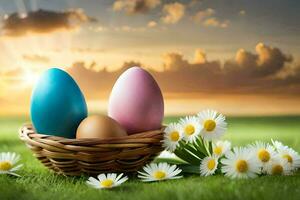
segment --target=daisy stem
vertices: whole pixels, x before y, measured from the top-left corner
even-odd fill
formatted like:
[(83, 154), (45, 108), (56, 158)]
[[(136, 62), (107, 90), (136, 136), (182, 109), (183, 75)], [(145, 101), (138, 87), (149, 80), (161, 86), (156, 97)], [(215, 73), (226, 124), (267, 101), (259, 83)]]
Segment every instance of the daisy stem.
[(187, 151), (183, 148), (177, 148), (174, 152), (178, 157), (187, 162), (191, 164), (199, 165), (200, 163), (200, 159), (194, 156), (191, 152)]
[(205, 154), (204, 154), (200, 151), (193, 146), (195, 145), (186, 145), (185, 148), (189, 151), (198, 159), (199, 159), (200, 162), (204, 157), (206, 157)]
[(209, 144), (209, 152), (211, 156), (213, 154), (212, 141), (209, 141), (208, 146)]
[(222, 174), (221, 167), (218, 167), (215, 172), (215, 174)]
[(192, 143), (191, 145), (187, 146), (188, 151), (189, 150), (191, 149), (191, 150), (200, 160), (204, 158), (205, 156), (206, 158), (206, 154), (204, 153), (203, 152), (200, 147), (199, 149), (198, 146), (196, 143), (196, 142)]
[(204, 157), (208, 155), (207, 152), (207, 151), (203, 142), (202, 138), (197, 138), (197, 139), (194, 144), (195, 144), (195, 146), (204, 156)]
[(202, 141), (205, 149), (206, 153), (207, 156), (211, 156), (210, 147), (208, 146), (210, 146), (209, 142), (205, 141), (201, 138)]
[(183, 153), (183, 152), (178, 149), (177, 148), (174, 152), (176, 156), (177, 156), (181, 159), (189, 163), (193, 162)]
[(188, 144), (183, 147), (188, 150), (197, 156), (199, 155), (197, 155), (198, 153), (197, 149), (195, 149), (195, 147), (191, 145)]
[[(200, 160), (206, 156), (202, 153), (203, 152), (198, 150), (196, 144), (195, 146), (195, 142), (191, 143), (188, 143), (180, 142), (180, 147), (185, 151), (189, 153), (189, 152), (193, 153), (195, 157)], [(185, 150), (187, 149), (188, 151)], [(205, 156), (202, 156), (203, 155)]]

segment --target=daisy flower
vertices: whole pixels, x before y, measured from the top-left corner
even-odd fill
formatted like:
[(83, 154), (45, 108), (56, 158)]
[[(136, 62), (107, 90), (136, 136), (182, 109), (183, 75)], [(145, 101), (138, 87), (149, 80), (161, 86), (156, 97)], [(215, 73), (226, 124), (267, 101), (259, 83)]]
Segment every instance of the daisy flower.
[(275, 140), (275, 142), (272, 138), (271, 140), (273, 145), (275, 149), (276, 150), (281, 149), (281, 148), (285, 146), (280, 142)]
[(107, 174), (102, 174), (98, 175), (97, 179), (93, 177), (90, 177), (86, 183), (91, 186), (97, 189), (107, 189), (119, 186), (120, 185), (129, 179), (125, 175), (123, 178), (123, 173), (122, 173), (118, 175), (115, 173), (109, 173), (106, 175)]
[(231, 147), (231, 143), (229, 141), (225, 140), (226, 141), (218, 141), (215, 143), (213, 143), (213, 155), (218, 156), (216, 157), (220, 157), (224, 155), (229, 151), (230, 151)]
[(289, 165), (287, 160), (284, 159), (279, 156), (275, 156), (267, 163), (265, 169), (266, 167), (266, 173), (269, 175), (288, 175), (292, 174), (292, 169), (290, 165)]
[(258, 141), (253, 144), (249, 145), (249, 147), (251, 151), (254, 155), (256, 159), (260, 164), (263, 168), (263, 171), (265, 171), (266, 164), (271, 161), (271, 160), (276, 154), (276, 153), (273, 147), (269, 144), (262, 142)]
[(182, 138), (183, 133), (182, 135), (181, 129), (179, 125), (174, 123), (170, 123), (166, 129), (165, 128), (165, 133), (163, 141), (163, 145), (167, 151), (173, 152), (179, 144), (179, 142)]
[(215, 172), (217, 168), (218, 164), (218, 157), (214, 156), (207, 156), (209, 157), (205, 157), (201, 162), (200, 167), (200, 173), (202, 176), (206, 176), (213, 175)]
[(176, 167), (178, 166), (174, 165), (170, 165), (166, 163), (162, 163), (154, 164), (156, 163), (151, 163), (142, 168), (144, 172), (139, 171), (138, 173), (139, 173), (138, 177), (142, 179), (142, 181), (147, 182), (155, 181), (159, 181), (169, 179), (175, 179), (182, 178), (182, 176), (177, 176), (182, 170)]
[(203, 128), (201, 124), (199, 124), (197, 117), (191, 116), (187, 116), (189, 117), (182, 118), (180, 121), (181, 128), (181, 132), (183, 133), (184, 140), (186, 140), (188, 142), (193, 142), (196, 140), (200, 133), (202, 129)]
[(225, 153), (225, 158), (220, 161), (223, 165), (221, 169), (223, 173), (227, 176), (231, 178), (253, 178), (257, 176), (260, 172), (260, 166), (259, 164), (251, 152), (248, 148), (241, 148), (235, 147), (234, 149), (226, 154)]
[(291, 148), (290, 148), (286, 146), (283, 146), (277, 149), (278, 155), (282, 158), (286, 160), (291, 167), (292, 170), (295, 170), (299, 168), (300, 166), (300, 157), (298, 153)]
[(201, 134), (205, 140), (211, 140), (220, 138), (225, 132), (227, 128), (227, 124), (225, 121), (225, 116), (224, 116), (221, 114), (217, 115), (219, 114), (215, 111), (211, 110), (204, 110), (198, 114), (198, 119), (203, 127)]
[(17, 165), (20, 159), (20, 156), (15, 153), (7, 152), (2, 152), (4, 153), (0, 153), (0, 174), (8, 174), (16, 176), (20, 176), (14, 172), (18, 171), (22, 166), (22, 164)]

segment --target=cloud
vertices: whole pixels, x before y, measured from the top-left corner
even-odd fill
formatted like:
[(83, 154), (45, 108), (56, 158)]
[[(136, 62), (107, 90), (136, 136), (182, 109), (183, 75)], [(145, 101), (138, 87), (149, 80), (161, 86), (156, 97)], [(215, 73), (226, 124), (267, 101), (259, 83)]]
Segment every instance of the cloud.
[(15, 69), (10, 69), (2, 72), (0, 73), (1, 79), (5, 80), (10, 81), (20, 80), (20, 78), (23, 74), (23, 71), (25, 71), (21, 68), (13, 68)]
[(71, 47), (71, 51), (75, 53), (101, 53), (109, 51), (107, 50), (109, 49), (99, 48), (92, 48), (88, 47), (84, 48), (77, 47), (73, 47), (72, 49)]
[(13, 93), (15, 95), (11, 95), (14, 90), (12, 89), (18, 88), (16, 89), (22, 88), (22, 87), (24, 84), (24, 70), (20, 68), (11, 68), (13, 69), (8, 69), (4, 71), (0, 71), (0, 81), (1, 79), (0, 86), (0, 98), (3, 97), (2, 101), (4, 101), (2, 103), (6, 102), (6, 100), (11, 98), (13, 96), (14, 96), (14, 98), (16, 93)]
[(220, 23), (216, 18), (212, 17), (213, 18), (209, 18), (204, 21), (204, 25), (207, 26), (215, 26), (215, 27), (219, 26), (219, 22)]
[(196, 49), (194, 56), (194, 63), (198, 64), (202, 64), (207, 62), (206, 53), (201, 49)]
[(102, 32), (110, 30), (109, 29), (109, 27), (104, 26), (100, 25), (98, 26), (91, 26), (90, 25), (89, 30), (96, 32)]
[(150, 23), (150, 22), (146, 25), (148, 26), (138, 26), (136, 27), (127, 25), (117, 26), (103, 26), (93, 27), (89, 27), (89, 30), (96, 32), (143, 32), (147, 30), (147, 27), (152, 27), (156, 26), (154, 22)]
[[(177, 92), (189, 91), (192, 92), (200, 92), (215, 91), (225, 93), (237, 92), (238, 93), (252, 93), (261, 92), (265, 93), (280, 92), (293, 94), (296, 91), (300, 89), (300, 67), (294, 67), (291, 73), (290, 67), (292, 64), (292, 56), (285, 54), (278, 48), (277, 48), (260, 43), (255, 46), (255, 54), (242, 49), (238, 50), (234, 59), (226, 60), (223, 65), (217, 60), (209, 61), (204, 51), (200, 49), (195, 50), (193, 62), (185, 59), (183, 55), (178, 53), (168, 53), (163, 58), (163, 63), (165, 71), (161, 74), (157, 75), (164, 84), (167, 91), (172, 90), (170, 91), (178, 90)], [(284, 79), (278, 78), (277, 74), (283, 70), (287, 67), (289, 72)], [(182, 88), (180, 84), (176, 84), (177, 89), (163, 80), (178, 80), (178, 83), (183, 83)]]
[(239, 49), (236, 54), (234, 62), (228, 61), (225, 65), (225, 69), (227, 65), (228, 67), (226, 68), (244, 69), (241, 71), (246, 72), (250, 75), (260, 77), (274, 75), (285, 68), (285, 64), (290, 63), (294, 60), (291, 55), (284, 54), (280, 49), (268, 46), (262, 43), (258, 43), (255, 48), (255, 53), (249, 52), (243, 49)]
[(165, 4), (163, 8), (163, 11), (164, 15), (161, 19), (163, 23), (170, 24), (175, 24), (183, 18), (185, 13), (185, 5), (181, 4), (182, 3), (174, 2), (176, 3)]
[(227, 28), (230, 22), (229, 21), (229, 20), (220, 21), (216, 18), (215, 17), (211, 17), (211, 18), (206, 19), (203, 24), (204, 26), (219, 27), (223, 28)]
[(175, 53), (171, 52), (172, 53), (166, 53), (163, 57), (163, 67), (165, 71), (177, 71), (181, 66), (185, 66), (188, 65), (188, 61), (183, 59), (183, 55), (179, 53)]
[(54, 11), (44, 10), (40, 9), (40, 10), (30, 12), (25, 15), (20, 16), (18, 13), (13, 13), (5, 17), (2, 22), (3, 26), (2, 27), (2, 31), (5, 36), (11, 36), (16, 37), (25, 35), (29, 33), (35, 33), (42, 34), (49, 33), (61, 30), (72, 30), (78, 28), (82, 23), (89, 22), (95, 22), (97, 19), (87, 16), (82, 9), (76, 9), (64, 11)]
[(147, 25), (148, 27), (152, 28), (157, 26), (157, 22), (153, 21), (149, 21)]
[(191, 8), (192, 8), (198, 4), (198, 5), (202, 4), (202, 0), (192, 0), (186, 5)]
[(41, 63), (49, 63), (50, 61), (49, 57), (41, 55), (33, 55), (25, 54), (24, 56), (23, 54), (23, 59), (30, 62)]
[[(236, 56), (231, 59), (225, 60), (224, 64), (218, 60), (209, 60), (205, 52), (200, 49), (196, 49), (192, 60), (187, 59), (184, 55), (178, 52), (171, 52), (164, 54), (162, 58), (163, 72), (159, 72), (148, 68), (149, 72), (155, 77), (164, 92), (203, 92), (229, 94), (233, 93), (244, 94), (262, 93), (267, 94), (299, 94), (300, 88), (300, 66), (291, 68), (292, 64), (292, 57), (283, 52), (277, 48), (260, 43), (256, 45), (255, 53), (241, 49), (236, 52)], [(104, 69), (99, 71), (93, 66), (83, 63), (76, 63), (68, 70), (87, 94), (91, 97), (95, 97), (99, 94), (99, 90), (98, 86), (101, 85), (101, 91), (109, 94), (113, 84), (119, 75), (128, 68), (134, 66), (140, 66), (145, 67), (142, 63), (134, 61), (128, 61), (123, 64), (118, 71), (109, 72)], [(279, 77), (276, 75), (282, 71), (286, 71), (285, 76)]]
[(105, 68), (101, 69), (103, 70), (98, 70), (99, 68), (95, 62), (88, 64), (82, 61), (80, 61), (73, 63), (73, 65), (69, 68), (67, 68), (67, 70), (70, 74), (76, 81), (78, 83), (84, 94), (86, 94), (87, 98), (93, 98), (100, 97), (97, 95), (108, 95), (111, 90), (112, 87), (117, 78), (122, 72), (131, 67), (136, 66), (143, 66), (140, 62), (132, 61), (124, 62), (119, 70), (115, 71), (110, 71), (110, 72)]
[(113, 30), (119, 32), (117, 31), (130, 32), (142, 32), (146, 31), (146, 27), (134, 27), (126, 25), (119, 27), (114, 27)]
[(17, 67), (15, 68), (7, 69), (4, 71), (0, 72), (0, 77), (1, 83), (7, 85), (8, 87), (6, 88), (22, 88), (27, 80), (25, 79), (27, 78), (29, 74), (33, 73), (32, 71), (27, 69), (23, 67)]
[(246, 11), (244, 10), (240, 10), (239, 13), (239, 15), (244, 16), (246, 15)]
[(211, 8), (207, 8), (206, 10), (201, 10), (196, 13), (192, 18), (195, 23), (201, 23), (203, 22), (205, 18), (209, 17), (215, 14), (215, 10)]
[(113, 10), (116, 11), (124, 11), (128, 14), (137, 14), (146, 13), (152, 9), (156, 8), (162, 2), (159, 0), (116, 0), (113, 5)]
[[(94, 97), (94, 93), (95, 94), (102, 92), (108, 92), (111, 87), (115, 77), (114, 73), (112, 73), (108, 72), (104, 67), (104, 69), (99, 71), (95, 70), (94, 61), (90, 64), (80, 61), (73, 63), (73, 65), (69, 68), (67, 68), (67, 70), (74, 79), (79, 83), (80, 87), (87, 96), (88, 97)], [(101, 88), (96, 87), (101, 85)]]
[(230, 22), (229, 20), (221, 20), (216, 17), (215, 16), (216, 12), (215, 10), (211, 8), (206, 8), (208, 9), (198, 11), (191, 19), (196, 23), (199, 24), (201, 24), (208, 27), (215, 27), (226, 28), (229, 26)]

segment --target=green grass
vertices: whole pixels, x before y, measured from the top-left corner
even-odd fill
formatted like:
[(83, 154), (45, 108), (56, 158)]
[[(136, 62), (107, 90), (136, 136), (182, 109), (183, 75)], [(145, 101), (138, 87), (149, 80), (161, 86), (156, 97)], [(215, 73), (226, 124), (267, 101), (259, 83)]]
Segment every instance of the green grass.
[[(85, 183), (87, 177), (76, 178), (59, 176), (54, 174), (43, 167), (32, 155), (30, 151), (18, 138), (18, 129), (22, 123), (26, 122), (28, 119), (20, 117), (16, 118), (6, 118), (2, 117), (0, 120), (0, 151), (12, 151), (21, 154), (24, 166), (20, 172), (22, 178), (17, 178), (4, 175), (0, 175), (0, 200), (13, 199), (28, 199), (32, 200), (37, 199), (41, 200), (46, 199), (99, 199), (103, 200), (126, 199), (130, 200), (139, 199), (211, 199), (215, 200), (220, 199), (300, 199), (300, 174), (287, 177), (264, 177), (248, 180), (231, 180), (222, 176), (216, 176), (204, 178), (194, 175), (187, 175), (184, 179), (161, 182), (162, 183), (142, 183), (134, 178), (118, 188), (109, 191), (97, 190), (88, 187)], [(270, 141), (271, 138), (280, 140), (300, 152), (300, 117), (270, 117), (248, 118), (228, 118), (229, 130), (225, 137), (233, 142), (234, 145), (241, 145), (258, 140)], [(173, 117), (165, 119), (166, 123), (177, 120)]]

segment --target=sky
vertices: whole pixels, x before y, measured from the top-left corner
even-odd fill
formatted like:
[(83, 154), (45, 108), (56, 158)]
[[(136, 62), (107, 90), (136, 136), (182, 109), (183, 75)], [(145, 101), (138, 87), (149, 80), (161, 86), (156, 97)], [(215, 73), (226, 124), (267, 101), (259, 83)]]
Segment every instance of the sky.
[(212, 108), (229, 115), (300, 115), (300, 2), (293, 0), (171, 0), (18, 0), (11, 1), (0, 0), (0, 83), (0, 115), (23, 115), (29, 113), (31, 91), (41, 73), (52, 67), (58, 67), (67, 71), (78, 83), (86, 98), (90, 112), (106, 112), (108, 97), (115, 81), (122, 72), (133, 66), (143, 67), (151, 73), (160, 85), (165, 99), (166, 115), (174, 115), (195, 113), (206, 108)]

